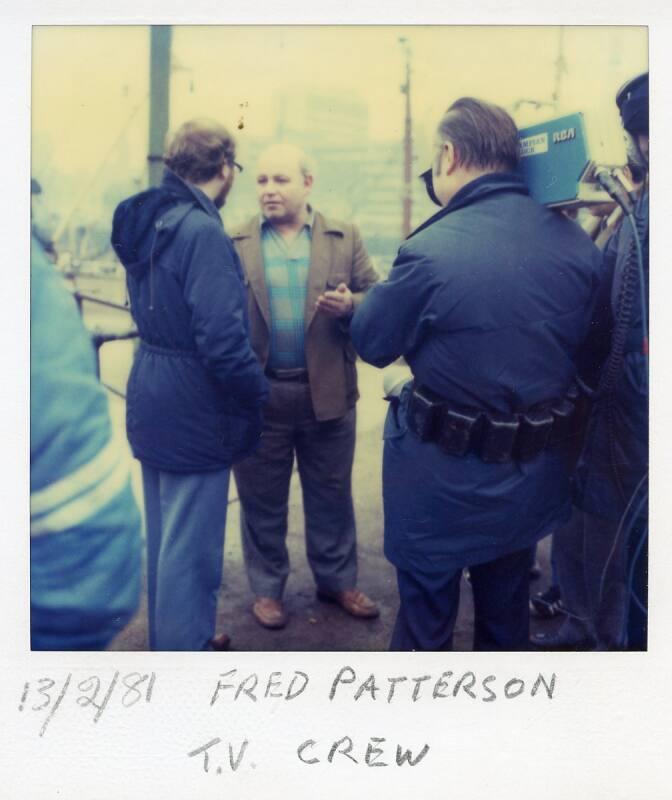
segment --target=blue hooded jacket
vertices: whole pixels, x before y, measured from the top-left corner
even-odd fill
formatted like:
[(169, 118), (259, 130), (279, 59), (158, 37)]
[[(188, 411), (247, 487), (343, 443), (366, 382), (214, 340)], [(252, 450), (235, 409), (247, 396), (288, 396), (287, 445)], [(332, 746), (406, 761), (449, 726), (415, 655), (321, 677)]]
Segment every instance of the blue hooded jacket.
[[(416, 230), (402, 246), (387, 280), (372, 287), (351, 322), (351, 338), (362, 359), (381, 368), (403, 355), (419, 383), (431, 389), (455, 407), (475, 408), (490, 412), (517, 413), (564, 396), (575, 377), (579, 348), (587, 335), (601, 272), (600, 252), (577, 224), (531, 200), (524, 182), (513, 174), (485, 174), (462, 188), (445, 207)], [(568, 469), (563, 448), (549, 448), (527, 463), (486, 464), (473, 453), (460, 458), (447, 454), (434, 443), (423, 443), (406, 428), (407, 387), (397, 413), (391, 408), (385, 426), (384, 475), (385, 553), (401, 569), (434, 572), (486, 562), (531, 545), (567, 518), (571, 507)]]
[(259, 441), (261, 430), (261, 410), (269, 389), (249, 341), (245, 289), (240, 261), (225, 231), (217, 208), (204, 193), (167, 169), (161, 186), (147, 190), (122, 202), (115, 210), (111, 243), (125, 268), (133, 318), (142, 339), (129, 378), (127, 394), (127, 432), (134, 455), (142, 462), (159, 470), (189, 473), (223, 469), (251, 453)]
[(31, 395), (30, 399), (31, 579), (31, 645), (36, 650), (91, 650), (104, 648), (131, 618), (138, 605), (141, 566), (140, 541), (141, 517), (130, 485), (130, 457), (113, 436), (106, 393), (96, 376), (94, 351), (73, 299), (36, 238), (31, 242)]

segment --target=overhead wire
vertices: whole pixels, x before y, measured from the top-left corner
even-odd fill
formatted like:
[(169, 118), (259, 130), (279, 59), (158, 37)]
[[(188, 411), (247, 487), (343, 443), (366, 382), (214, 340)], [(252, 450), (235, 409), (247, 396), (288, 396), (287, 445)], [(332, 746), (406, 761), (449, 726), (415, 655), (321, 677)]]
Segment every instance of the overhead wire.
[(136, 116), (149, 99), (149, 91), (134, 108), (124, 123), (119, 132), (101, 160), (98, 166), (80, 194), (65, 216), (59, 227), (54, 235), (54, 240), (58, 241), (68, 227), (75, 212), (79, 208), (81, 204), (90, 194), (92, 189), (110, 158), (119, 145)]

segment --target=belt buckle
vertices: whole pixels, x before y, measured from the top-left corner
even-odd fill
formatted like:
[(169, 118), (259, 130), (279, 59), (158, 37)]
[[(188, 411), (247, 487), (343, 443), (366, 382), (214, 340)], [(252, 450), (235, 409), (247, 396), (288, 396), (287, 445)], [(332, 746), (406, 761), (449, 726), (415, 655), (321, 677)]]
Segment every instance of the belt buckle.
[(266, 375), (272, 379), (285, 382), (290, 381), (307, 381), (307, 370), (298, 368), (296, 369), (282, 369), (278, 370), (267, 368)]

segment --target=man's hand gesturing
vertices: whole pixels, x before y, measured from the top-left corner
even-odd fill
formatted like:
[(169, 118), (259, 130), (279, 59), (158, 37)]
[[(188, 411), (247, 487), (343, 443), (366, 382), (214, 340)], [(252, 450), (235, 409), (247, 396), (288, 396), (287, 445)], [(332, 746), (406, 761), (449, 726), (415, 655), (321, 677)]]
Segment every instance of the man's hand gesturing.
[(317, 298), (316, 305), (317, 309), (333, 317), (341, 317), (346, 316), (352, 313), (354, 306), (352, 294), (345, 283), (340, 283), (335, 290), (326, 291)]

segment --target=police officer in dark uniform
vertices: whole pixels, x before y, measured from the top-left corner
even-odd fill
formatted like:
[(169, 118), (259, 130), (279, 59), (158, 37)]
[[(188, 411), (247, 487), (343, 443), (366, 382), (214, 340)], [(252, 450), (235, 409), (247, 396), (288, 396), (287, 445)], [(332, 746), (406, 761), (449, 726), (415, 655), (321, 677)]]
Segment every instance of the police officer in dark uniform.
[[(631, 173), (639, 170), (643, 184), (619, 230), (609, 240), (604, 251), (606, 303), (598, 303), (585, 360), (580, 373), (595, 391), (584, 449), (575, 476), (575, 509), (570, 523), (555, 535), (554, 547), (560, 587), (569, 614), (557, 634), (534, 636), (533, 643), (546, 649), (646, 649), (646, 583), (648, 508), (648, 309), (648, 72), (627, 82), (615, 97), (625, 133)], [(602, 355), (600, 331), (608, 331), (606, 363)]]
[(588, 331), (601, 271), (601, 256), (587, 235), (563, 215), (536, 204), (518, 174), (518, 130), (505, 110), (470, 97), (454, 102), (439, 123), (434, 163), (424, 176), (430, 196), (443, 208), (418, 228), (401, 247), (388, 279), (372, 288), (353, 318), (350, 337), (363, 359), (381, 368), (404, 356), (414, 376), (390, 407), (385, 425), (383, 479), (386, 557), (397, 567), (400, 607), (390, 648), (394, 650), (451, 650), (462, 568), (470, 566), (475, 608), (475, 650), (527, 650), (529, 631), (528, 592), (532, 545), (569, 518), (571, 505), (566, 443), (575, 417), (573, 385), (579, 348)]

